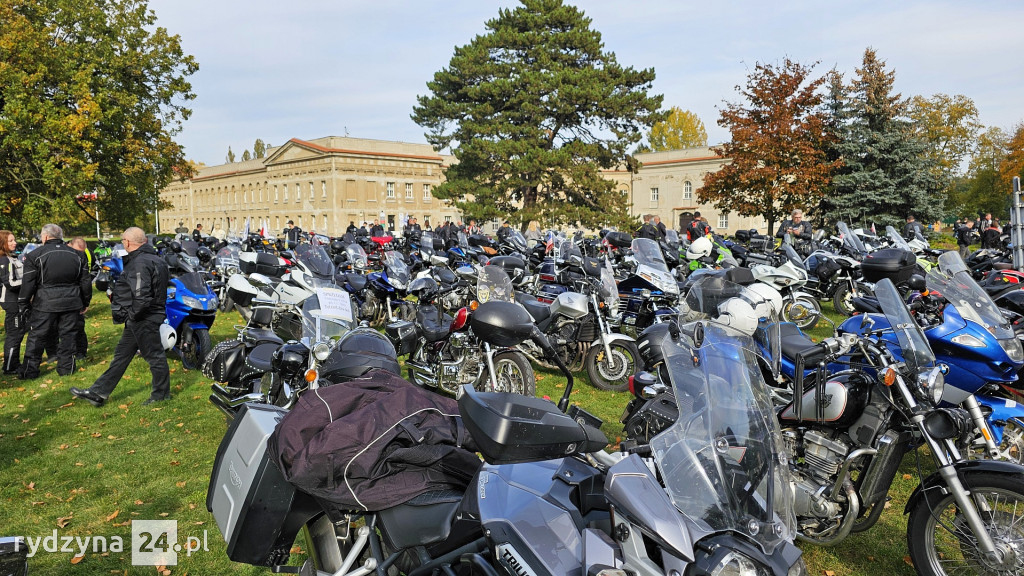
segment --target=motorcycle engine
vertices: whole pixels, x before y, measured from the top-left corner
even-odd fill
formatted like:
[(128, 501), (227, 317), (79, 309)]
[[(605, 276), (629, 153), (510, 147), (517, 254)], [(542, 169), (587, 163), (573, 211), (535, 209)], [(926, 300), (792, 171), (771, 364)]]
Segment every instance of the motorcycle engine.
[(833, 485), (837, 474), (849, 450), (849, 446), (841, 442), (830, 439), (815, 431), (808, 430), (801, 433), (792, 429), (783, 430), (783, 437), (789, 453), (803, 456), (802, 463), (797, 464), (793, 471), (796, 482), (795, 509), (797, 517), (813, 516), (824, 519), (831, 519), (841, 512), (840, 506), (834, 501), (824, 496), (825, 488)]
[(454, 332), (449, 337), (446, 357), (440, 360), (441, 376), (438, 386), (448, 393), (455, 395), (462, 385), (474, 383), (481, 370), (481, 360), (479, 350), (470, 339), (469, 335), (464, 332)]

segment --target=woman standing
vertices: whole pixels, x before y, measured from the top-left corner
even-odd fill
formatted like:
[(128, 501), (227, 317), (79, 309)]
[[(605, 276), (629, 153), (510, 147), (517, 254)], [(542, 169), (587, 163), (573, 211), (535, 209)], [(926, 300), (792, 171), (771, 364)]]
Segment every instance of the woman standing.
[(539, 224), (536, 220), (532, 220), (534, 221), (529, 222), (528, 229), (525, 235), (526, 240), (529, 242), (539, 242), (544, 240), (539, 229)]
[(0, 308), (4, 310), (6, 336), (4, 341), (3, 362), (3, 374), (8, 375), (17, 373), (21, 360), (21, 345), (26, 332), (25, 322), (19, 314), (18, 295), (22, 280), (22, 264), (14, 254), (17, 248), (17, 242), (12, 232), (5, 230), (0, 230)]

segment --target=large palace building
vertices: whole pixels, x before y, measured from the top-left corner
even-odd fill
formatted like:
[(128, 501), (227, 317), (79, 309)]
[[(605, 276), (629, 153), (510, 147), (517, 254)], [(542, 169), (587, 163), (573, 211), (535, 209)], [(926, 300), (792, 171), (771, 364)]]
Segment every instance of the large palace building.
[[(167, 234), (181, 223), (190, 229), (201, 222), (206, 232), (221, 228), (230, 234), (240, 234), (248, 220), (251, 230), (266, 224), (273, 233), (280, 233), (290, 219), (303, 229), (339, 236), (352, 221), (358, 225), (380, 219), (386, 228), (401, 229), (406, 219), (413, 216), (436, 227), (439, 222), (463, 219), (456, 209), (432, 196), (431, 190), (443, 181), (443, 171), (455, 158), (437, 153), (430, 145), (344, 137), (326, 137), (313, 140), (291, 139), (281, 147), (271, 148), (264, 158), (201, 168), (191, 180), (175, 181), (161, 192), (161, 198), (172, 206), (159, 212), (159, 230)], [(683, 230), (697, 210), (717, 232), (728, 234), (740, 229), (756, 228), (764, 232), (767, 223), (761, 218), (741, 217), (698, 203), (696, 193), (707, 173), (718, 170), (727, 161), (706, 147), (634, 155), (642, 164), (637, 174), (623, 169), (604, 172), (630, 200), (631, 215), (659, 215), (665, 224)], [(487, 232), (497, 230), (498, 221), (483, 225)]]
[(400, 229), (406, 217), (416, 216), (421, 224), (428, 219), (433, 226), (442, 221), (458, 218), (458, 212), (430, 193), (441, 182), (443, 169), (454, 158), (438, 154), (428, 145), (342, 137), (327, 137), (308, 141), (293, 138), (282, 146), (270, 149), (264, 158), (201, 168), (192, 179), (174, 182), (161, 192), (161, 199), (171, 204), (171, 208), (160, 211), (161, 232), (169, 232), (182, 223), (191, 229), (200, 222), (208, 232), (219, 227), (230, 233), (240, 233), (248, 220), (252, 230), (266, 224), (275, 234), (281, 232), (290, 219), (301, 229), (340, 235), (350, 223), (360, 224), (380, 220), (388, 227)]

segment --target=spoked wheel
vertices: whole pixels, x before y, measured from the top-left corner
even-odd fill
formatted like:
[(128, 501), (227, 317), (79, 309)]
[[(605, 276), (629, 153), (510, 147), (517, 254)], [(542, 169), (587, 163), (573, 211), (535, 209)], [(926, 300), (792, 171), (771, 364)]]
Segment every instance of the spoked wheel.
[(918, 573), (924, 575), (976, 574), (998, 576), (1024, 573), (1024, 481), (1013, 476), (981, 473), (964, 476), (964, 487), (968, 490), (988, 534), (995, 544), (995, 554), (993, 558), (984, 554), (962, 511), (951, 494), (944, 494), (937, 490), (930, 490), (911, 511), (907, 529), (909, 552)]
[(1000, 459), (1019, 464), (1024, 464), (1024, 429), (1019, 422), (1010, 419), (1003, 429), (1002, 441), (998, 447), (999, 453), (997, 457)]
[(629, 377), (635, 374), (639, 355), (636, 345), (632, 342), (620, 340), (609, 343), (611, 353), (607, 354), (604, 347), (600, 344), (592, 346), (588, 352), (585, 362), (588, 376), (592, 385), (601, 390), (614, 391), (623, 391), (627, 389)]
[(489, 373), (485, 372), (477, 386), (478, 390), (489, 392), (510, 392), (532, 397), (536, 395), (536, 384), (534, 370), (528, 359), (521, 353), (513, 351), (498, 353), (493, 359), (497, 383), (497, 387), (493, 389)]
[(185, 341), (181, 343), (179, 349), (183, 366), (189, 370), (199, 369), (207, 353), (212, 349), (212, 345), (208, 330), (204, 329), (195, 329), (191, 331), (191, 336)]
[(811, 330), (816, 326), (821, 315), (821, 309), (819, 304), (816, 299), (804, 297), (799, 297), (794, 300), (784, 302), (782, 313), (784, 321), (795, 323), (801, 330)]
[(870, 288), (860, 283), (859, 282), (853, 291), (848, 284), (844, 283), (839, 285), (833, 295), (833, 305), (837, 313), (841, 314), (844, 316), (850, 316), (855, 312), (853, 304), (853, 298), (857, 297), (872, 296), (873, 294)]

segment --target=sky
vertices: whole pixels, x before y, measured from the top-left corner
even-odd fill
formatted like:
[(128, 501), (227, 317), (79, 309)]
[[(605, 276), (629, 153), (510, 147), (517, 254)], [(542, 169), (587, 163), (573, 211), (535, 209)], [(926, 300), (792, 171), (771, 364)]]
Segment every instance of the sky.
[[(427, 93), (426, 83), (449, 63), (455, 48), (486, 32), (485, 23), (519, 2), (475, 0), (245, 0), (149, 0), (159, 25), (180, 36), (184, 51), (198, 59), (199, 71), (190, 78), (196, 98), (188, 106), (194, 111), (177, 137), (190, 159), (212, 165), (224, 163), (229, 145), (238, 157), (259, 138), (276, 147), (289, 140), (338, 136), (425, 143), (424, 130), (409, 118), (417, 97)], [(895, 74), (895, 90), (904, 96), (962, 93), (976, 103), (982, 124), (1008, 130), (1024, 119), (1024, 1), (802, 1), (576, 0), (575, 4), (592, 20), (591, 27), (601, 33), (606, 51), (614, 52), (620, 65), (656, 70), (652, 93), (664, 95), (663, 108), (675, 106), (694, 112), (705, 123), (711, 145), (729, 140), (729, 132), (716, 124), (724, 102), (743, 102), (737, 90), (757, 63), (779, 64), (786, 58), (814, 66), (815, 76), (837, 68), (849, 82), (870, 46)]]

